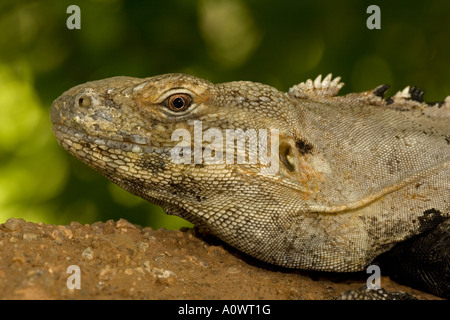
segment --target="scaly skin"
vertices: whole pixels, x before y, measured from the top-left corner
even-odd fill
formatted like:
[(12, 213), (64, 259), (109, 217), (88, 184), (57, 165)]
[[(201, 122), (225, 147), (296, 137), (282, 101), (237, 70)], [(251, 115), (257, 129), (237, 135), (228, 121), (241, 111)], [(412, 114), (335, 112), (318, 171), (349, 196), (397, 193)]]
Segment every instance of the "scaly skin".
[[(261, 260), (285, 267), (342, 272), (363, 270), (376, 257), (400, 242), (429, 230), (448, 219), (450, 212), (450, 96), (444, 102), (431, 105), (422, 102), (423, 91), (407, 88), (386, 100), (382, 97), (388, 86), (382, 86), (367, 92), (336, 96), (343, 84), (329, 76), (296, 85), (286, 94), (266, 85), (245, 81), (216, 84), (188, 75), (169, 74), (145, 79), (118, 77), (91, 82), (74, 87), (53, 102), (51, 113), (54, 132), (59, 142), (66, 150), (128, 191), (163, 207), (167, 213), (179, 216), (209, 231), (231, 245)], [(200, 121), (203, 134), (215, 129), (222, 133), (224, 150), (227, 129), (258, 130), (276, 130), (279, 136), (257, 151), (250, 148), (232, 151), (231, 162), (208, 163), (204, 160), (208, 154), (194, 143), (194, 121)], [(176, 129), (185, 129), (192, 137), (184, 144), (192, 148), (190, 164), (174, 163), (171, 152), (180, 142), (179, 136), (171, 137)], [(258, 152), (272, 155), (270, 163), (237, 164), (238, 154), (258, 158)], [(213, 140), (204, 139), (203, 147), (211, 146)], [(277, 163), (275, 175), (270, 169)], [(209, 155), (217, 156), (219, 149)]]

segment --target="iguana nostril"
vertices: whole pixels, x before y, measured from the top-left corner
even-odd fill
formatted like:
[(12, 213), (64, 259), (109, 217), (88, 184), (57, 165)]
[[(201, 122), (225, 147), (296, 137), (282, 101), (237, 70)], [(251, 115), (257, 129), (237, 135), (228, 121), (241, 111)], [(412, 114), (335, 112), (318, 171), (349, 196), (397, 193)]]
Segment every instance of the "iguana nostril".
[(91, 104), (91, 100), (90, 98), (86, 96), (83, 96), (78, 99), (78, 106), (83, 107), (81, 108), (86, 108), (90, 106)]

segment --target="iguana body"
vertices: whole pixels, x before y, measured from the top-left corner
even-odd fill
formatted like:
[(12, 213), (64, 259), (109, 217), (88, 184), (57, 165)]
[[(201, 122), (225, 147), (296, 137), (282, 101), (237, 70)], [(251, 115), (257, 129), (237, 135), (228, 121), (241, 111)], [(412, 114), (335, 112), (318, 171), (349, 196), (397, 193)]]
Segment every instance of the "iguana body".
[[(166, 213), (176, 215), (208, 230), (229, 244), (258, 259), (284, 267), (341, 272), (362, 270), (376, 257), (400, 242), (434, 228), (449, 218), (450, 210), (450, 96), (444, 102), (431, 105), (422, 102), (423, 91), (407, 88), (388, 99), (382, 99), (387, 86), (381, 86), (368, 92), (336, 96), (343, 84), (329, 76), (297, 85), (285, 93), (263, 84), (245, 81), (216, 84), (184, 74), (170, 74), (144, 79), (118, 77), (86, 83), (70, 89), (53, 103), (51, 113), (54, 132), (60, 144), (71, 153), (125, 189), (163, 207)], [(221, 148), (210, 153), (213, 139), (207, 138), (208, 129), (217, 130), (226, 138), (226, 129), (241, 129), (245, 132), (276, 129), (278, 134), (257, 150), (248, 147), (234, 150), (234, 162), (206, 163), (207, 156), (217, 156)], [(173, 152), (175, 146), (180, 146), (180, 136), (171, 137), (176, 129), (190, 132), (189, 140), (183, 139), (183, 145), (191, 148), (190, 163), (174, 163)], [(237, 164), (239, 155), (245, 154), (247, 160), (258, 158), (261, 153), (269, 154), (279, 165), (274, 175), (268, 163)], [(200, 135), (202, 146), (198, 147), (193, 140)], [(225, 138), (220, 145), (226, 146)]]

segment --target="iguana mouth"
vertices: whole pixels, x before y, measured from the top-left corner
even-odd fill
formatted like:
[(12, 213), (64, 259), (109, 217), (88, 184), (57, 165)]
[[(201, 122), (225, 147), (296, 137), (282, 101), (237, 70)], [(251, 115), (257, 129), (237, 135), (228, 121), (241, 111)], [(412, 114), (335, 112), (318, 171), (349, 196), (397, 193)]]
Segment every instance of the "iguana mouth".
[(103, 148), (120, 150), (126, 152), (150, 154), (155, 153), (161, 154), (169, 152), (170, 153), (171, 148), (155, 147), (140, 143), (131, 141), (131, 138), (127, 139), (128, 141), (109, 139), (103, 137), (91, 135), (83, 131), (72, 128), (64, 125), (54, 124), (52, 129), (60, 145), (64, 147), (67, 151), (72, 144), (81, 142), (94, 144), (101, 149)]

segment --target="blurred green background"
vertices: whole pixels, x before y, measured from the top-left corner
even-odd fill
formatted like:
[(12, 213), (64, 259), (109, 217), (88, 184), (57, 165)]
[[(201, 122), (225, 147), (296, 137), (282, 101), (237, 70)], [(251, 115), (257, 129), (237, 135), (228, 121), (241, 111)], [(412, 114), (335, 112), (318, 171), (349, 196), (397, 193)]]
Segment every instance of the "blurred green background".
[[(2, 0), (0, 4), (0, 223), (11, 217), (20, 217), (29, 221), (68, 225), (72, 221), (91, 223), (101, 220), (125, 218), (131, 222), (155, 228), (164, 227), (171, 229), (187, 225), (183, 220), (165, 215), (160, 208), (125, 192), (71, 156), (58, 145), (52, 134), (49, 113), (51, 102), (69, 87), (92, 80), (121, 75), (144, 77), (171, 72), (189, 73), (216, 82), (249, 80), (266, 83), (285, 91), (294, 84), (329, 72), (341, 76), (346, 85), (341, 92), (364, 91), (385, 83), (392, 84), (388, 96), (410, 84), (426, 89), (425, 100), (430, 101), (443, 100), (450, 92), (450, 1), (275, 1), (271, 0), (127, 1), (116, 0), (66, 1), (32, 1)], [(375, 3), (381, 8), (381, 30), (370, 30), (366, 27), (367, 7)], [(81, 10), (81, 30), (69, 30), (66, 26), (67, 6), (77, 4)]]

